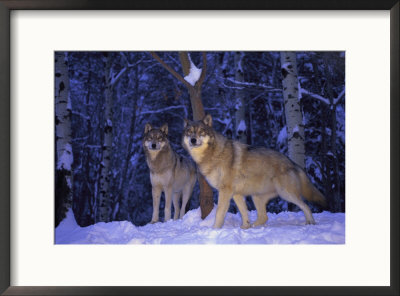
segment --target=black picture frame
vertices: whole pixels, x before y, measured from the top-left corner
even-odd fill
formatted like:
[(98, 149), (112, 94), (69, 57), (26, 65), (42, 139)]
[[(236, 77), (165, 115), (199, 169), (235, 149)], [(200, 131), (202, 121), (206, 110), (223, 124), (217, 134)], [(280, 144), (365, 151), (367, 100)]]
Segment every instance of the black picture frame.
[[(235, 0), (228, 1), (214, 0), (191, 1), (173, 0), (138, 0), (132, 1), (112, 0), (0, 0), (0, 161), (1, 165), (0, 174), (0, 292), (4, 295), (399, 295), (399, 160), (399, 56), (400, 52), (399, 45), (399, 18), (400, 4), (399, 0), (279, 0), (265, 1), (249, 0), (245, 1)], [(128, 9), (141, 10), (145, 9), (172, 10), (194, 9), (217, 10), (364, 10), (390, 10), (390, 94), (391, 156), (390, 180), (391, 224), (390, 269), (391, 285), (387, 287), (271, 287), (99, 287), (43, 287), (10, 286), (10, 181), (13, 172), (10, 163), (10, 108), (10, 11), (27, 10), (51, 9), (60, 10), (103, 10)], [(367, 260), (365, 268), (369, 268)]]

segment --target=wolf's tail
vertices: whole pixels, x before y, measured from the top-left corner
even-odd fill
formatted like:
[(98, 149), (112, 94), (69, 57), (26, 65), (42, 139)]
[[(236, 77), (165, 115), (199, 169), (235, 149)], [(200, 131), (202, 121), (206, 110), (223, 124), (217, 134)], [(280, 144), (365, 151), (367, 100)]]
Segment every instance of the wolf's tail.
[(325, 208), (327, 207), (327, 203), (325, 198), (321, 192), (313, 185), (303, 170), (299, 169), (299, 175), (301, 183), (301, 193), (302, 195), (306, 200), (320, 204), (321, 206)]

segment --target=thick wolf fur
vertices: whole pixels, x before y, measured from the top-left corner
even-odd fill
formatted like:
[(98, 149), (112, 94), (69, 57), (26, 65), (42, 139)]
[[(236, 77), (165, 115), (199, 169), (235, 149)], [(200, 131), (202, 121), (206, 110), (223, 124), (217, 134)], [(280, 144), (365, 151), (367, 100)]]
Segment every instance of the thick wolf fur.
[[(151, 223), (156, 223), (159, 219), (159, 209), (161, 194), (164, 191), (165, 199), (164, 221), (171, 219), (171, 204), (173, 201), (174, 209), (174, 220), (184, 217), (185, 209), (188, 201), (191, 196), (196, 180), (196, 172), (194, 164), (190, 160), (179, 155), (172, 150), (167, 137), (168, 131), (168, 127), (165, 123), (160, 129), (154, 128), (149, 124), (146, 124), (142, 143), (145, 153), (148, 166), (150, 170), (150, 176), (152, 187), (153, 211)], [(182, 194), (182, 208), (179, 207), (179, 199)]]
[[(317, 202), (324, 206), (326, 202), (324, 197), (312, 184), (302, 169), (281, 153), (263, 148), (252, 148), (235, 140), (230, 140), (213, 130), (211, 116), (207, 115), (202, 121), (192, 122), (185, 119), (185, 127), (182, 144), (189, 153), (198, 166), (201, 172), (210, 184), (219, 191), (218, 204), (214, 228), (221, 228), (230, 203), (230, 199), (233, 198), (242, 216), (242, 228), (248, 228), (254, 226), (264, 225), (268, 219), (266, 211), (266, 205), (273, 198), (278, 196), (297, 205), (305, 214), (307, 224), (316, 224), (309, 208), (301, 198), (301, 196), (310, 201)], [(247, 208), (244, 197), (251, 195), (257, 211), (257, 220), (251, 225), (248, 218)]]

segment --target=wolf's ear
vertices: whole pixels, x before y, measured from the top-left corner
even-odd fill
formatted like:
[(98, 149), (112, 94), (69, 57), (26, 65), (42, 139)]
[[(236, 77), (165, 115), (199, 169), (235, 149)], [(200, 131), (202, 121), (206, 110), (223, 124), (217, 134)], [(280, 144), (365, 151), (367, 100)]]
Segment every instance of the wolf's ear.
[(208, 114), (202, 119), (204, 120), (202, 120), (204, 124), (210, 127), (212, 127), (212, 118), (210, 114)]
[(148, 123), (146, 123), (144, 132), (145, 134), (149, 132), (151, 129), (152, 131), (152, 126)]
[(185, 118), (184, 119), (184, 127), (185, 129), (188, 125), (189, 123), (189, 120)]
[(166, 123), (159, 129), (166, 135), (168, 135), (168, 124)]

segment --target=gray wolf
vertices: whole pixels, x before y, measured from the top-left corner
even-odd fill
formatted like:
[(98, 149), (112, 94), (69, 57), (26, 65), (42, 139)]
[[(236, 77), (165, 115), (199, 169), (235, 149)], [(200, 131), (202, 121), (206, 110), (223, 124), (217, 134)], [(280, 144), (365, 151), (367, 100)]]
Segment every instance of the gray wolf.
[[(306, 219), (306, 224), (316, 224), (309, 208), (301, 198), (301, 196), (310, 201), (317, 202), (324, 206), (326, 202), (324, 197), (312, 184), (302, 169), (281, 153), (263, 148), (253, 148), (234, 140), (230, 140), (215, 131), (212, 127), (212, 119), (211, 115), (206, 115), (203, 120), (194, 122), (185, 119), (182, 145), (187, 150), (210, 185), (217, 189), (219, 193), (217, 211), (213, 228), (221, 228), (232, 197), (238, 208), (242, 218), (242, 228), (246, 229), (252, 226), (264, 225), (268, 219), (266, 211), (266, 205), (273, 198), (279, 196), (285, 200), (295, 204), (303, 211)], [(257, 220), (251, 225), (248, 217), (247, 208), (244, 197), (251, 195), (257, 211)]]
[[(168, 125), (164, 124), (161, 128), (153, 128), (148, 122), (145, 126), (144, 135), (142, 143), (146, 158), (147, 163), (150, 170), (150, 178), (152, 186), (153, 210), (151, 223), (156, 223), (159, 219), (159, 209), (161, 194), (164, 191), (165, 201), (164, 221), (171, 219), (171, 206), (172, 200), (174, 207), (174, 220), (184, 217), (186, 205), (192, 193), (196, 180), (196, 172), (194, 164), (188, 159), (181, 156), (174, 152), (170, 145), (167, 137), (168, 133)], [(179, 205), (179, 199), (182, 194), (182, 205), (180, 209)]]

